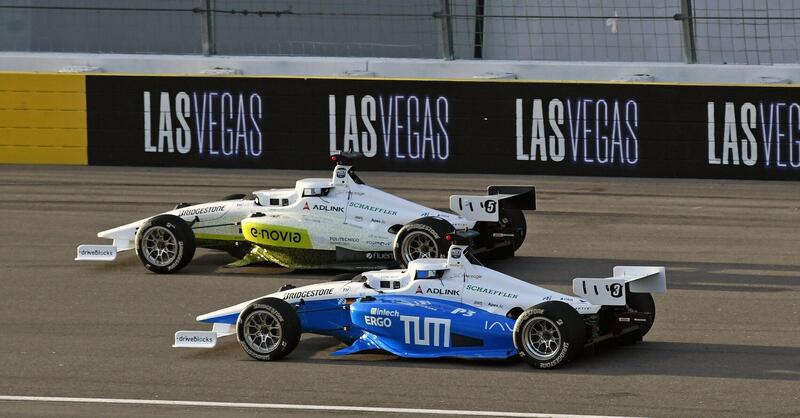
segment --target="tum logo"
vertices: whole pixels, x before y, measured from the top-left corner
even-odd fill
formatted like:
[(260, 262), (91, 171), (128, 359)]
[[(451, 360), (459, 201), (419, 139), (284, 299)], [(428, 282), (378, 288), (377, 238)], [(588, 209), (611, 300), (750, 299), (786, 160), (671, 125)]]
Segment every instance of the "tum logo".
[(420, 318), (416, 316), (411, 316), (401, 315), (400, 319), (404, 326), (404, 335), (406, 344), (441, 347), (450, 347), (450, 319), (427, 317), (423, 319), (422, 325), (420, 325)]

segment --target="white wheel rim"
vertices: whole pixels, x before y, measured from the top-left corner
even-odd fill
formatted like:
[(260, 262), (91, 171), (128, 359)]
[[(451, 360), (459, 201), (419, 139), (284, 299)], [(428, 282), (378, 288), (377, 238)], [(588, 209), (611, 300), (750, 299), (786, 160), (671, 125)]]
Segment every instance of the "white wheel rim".
[(434, 239), (427, 233), (420, 231), (413, 231), (408, 234), (403, 241), (401, 248), (401, 251), (404, 262), (407, 264), (413, 260), (427, 258), (433, 258), (437, 256), (438, 252), (438, 246)]
[(245, 341), (250, 348), (260, 354), (268, 354), (274, 351), (278, 346), (282, 338), (282, 331), (281, 326), (278, 320), (272, 313), (262, 310), (258, 310), (249, 314), (245, 319), (243, 325), (243, 332)]
[(172, 231), (162, 226), (154, 226), (145, 231), (141, 239), (141, 250), (146, 260), (151, 264), (160, 267), (164, 267), (169, 265), (174, 262), (178, 252), (178, 244), (177, 239)]
[(559, 328), (554, 322), (547, 318), (543, 317), (535, 317), (530, 320), (523, 326), (522, 333), (522, 340), (525, 351), (534, 358), (541, 361), (549, 360), (556, 356), (561, 349), (562, 339)]

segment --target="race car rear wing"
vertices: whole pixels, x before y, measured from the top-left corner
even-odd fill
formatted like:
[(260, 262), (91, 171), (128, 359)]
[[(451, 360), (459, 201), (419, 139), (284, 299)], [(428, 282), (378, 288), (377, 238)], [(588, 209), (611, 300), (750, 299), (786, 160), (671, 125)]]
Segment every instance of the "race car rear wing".
[(487, 187), (487, 195), (483, 196), (469, 195), (450, 195), (450, 209), (464, 218), (473, 221), (498, 222), (501, 209), (524, 210), (536, 210), (535, 191), (533, 186), (493, 186)]
[(666, 293), (666, 276), (664, 267), (632, 266), (616, 266), (613, 270), (613, 277), (607, 278), (577, 278), (573, 280), (573, 293), (595, 305), (603, 305), (622, 306), (626, 305), (626, 286), (631, 293)]

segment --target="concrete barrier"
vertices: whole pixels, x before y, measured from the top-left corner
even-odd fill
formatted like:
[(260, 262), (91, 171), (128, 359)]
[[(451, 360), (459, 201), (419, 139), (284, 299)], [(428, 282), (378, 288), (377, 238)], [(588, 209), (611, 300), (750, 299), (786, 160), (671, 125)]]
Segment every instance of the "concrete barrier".
[(87, 164), (87, 140), (85, 78), (82, 74), (0, 73), (0, 163), (33, 164)]

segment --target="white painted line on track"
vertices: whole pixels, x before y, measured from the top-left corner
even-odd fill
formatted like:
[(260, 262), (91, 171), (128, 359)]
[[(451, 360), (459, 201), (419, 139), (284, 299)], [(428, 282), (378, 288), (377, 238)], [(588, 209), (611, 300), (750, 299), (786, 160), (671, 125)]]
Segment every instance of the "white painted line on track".
[(516, 417), (528, 417), (539, 418), (543, 417), (564, 418), (623, 418), (606, 416), (513, 412), (456, 410), (405, 408), (355, 406), (320, 405), (261, 403), (219, 402), (166, 400), (126, 399), (102, 398), (60, 397), (28, 396), (6, 396), (0, 395), (0, 401), (17, 401), (40, 402), (105, 404), (126, 405), (165, 406), (179, 406), (229, 408), (274, 409), (293, 410), (324, 411), (366, 412), (440, 415), (479, 416)]

